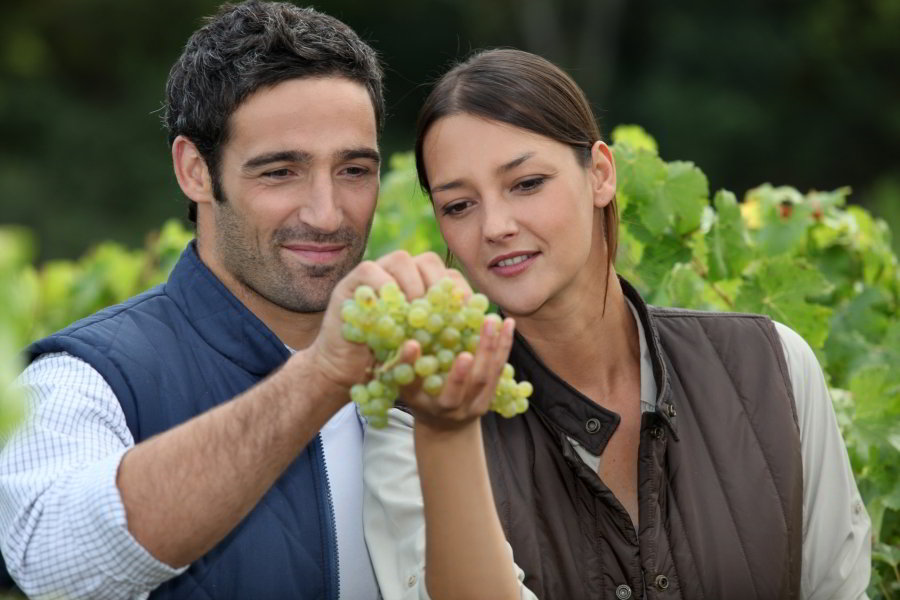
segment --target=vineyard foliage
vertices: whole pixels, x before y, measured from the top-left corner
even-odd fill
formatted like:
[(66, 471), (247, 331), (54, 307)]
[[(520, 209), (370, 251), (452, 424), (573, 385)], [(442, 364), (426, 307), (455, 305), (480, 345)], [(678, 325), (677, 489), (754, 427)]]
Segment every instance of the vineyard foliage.
[[(626, 126), (613, 131), (613, 150), (617, 165), (620, 232), (617, 269), (654, 304), (701, 309), (764, 313), (798, 331), (815, 351), (825, 371), (856, 479), (874, 526), (873, 578), (869, 591), (872, 598), (900, 598), (900, 272), (887, 225), (859, 207), (846, 204), (850, 189), (802, 193), (793, 188), (766, 184), (748, 191), (741, 200), (725, 189), (711, 194), (706, 176), (694, 163), (660, 159), (655, 141), (637, 126)], [(104, 241), (77, 261), (51, 261), (37, 268), (31, 265), (36, 243), (28, 230), (0, 225), (0, 434), (21, 419), (22, 403), (8, 383), (21, 368), (18, 352), (25, 344), (164, 280), (192, 233), (173, 220), (148, 237), (144, 249), (132, 250)], [(415, 254), (428, 250), (445, 253), (428, 201), (417, 184), (412, 154), (393, 155), (383, 177), (378, 209), (367, 252), (369, 259), (401, 247)]]

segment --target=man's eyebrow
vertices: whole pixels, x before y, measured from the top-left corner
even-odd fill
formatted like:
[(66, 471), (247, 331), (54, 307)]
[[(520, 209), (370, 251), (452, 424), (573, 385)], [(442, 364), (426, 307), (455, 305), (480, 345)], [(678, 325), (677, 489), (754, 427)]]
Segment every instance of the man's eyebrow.
[[(520, 165), (535, 155), (535, 152), (527, 152), (504, 164), (495, 169), (498, 174), (502, 174), (511, 170)], [(430, 192), (433, 194), (444, 191), (461, 187), (463, 184), (462, 180), (457, 179), (431, 188)]]
[(375, 149), (368, 147), (359, 147), (339, 151), (335, 153), (335, 157), (340, 161), (345, 161), (359, 159), (367, 159), (371, 160), (377, 164), (380, 164), (381, 160), (380, 153)]
[(246, 171), (255, 169), (259, 167), (278, 162), (307, 163), (312, 162), (312, 155), (306, 152), (295, 150), (285, 150), (283, 151), (277, 151), (261, 154), (253, 157), (244, 162), (242, 169)]

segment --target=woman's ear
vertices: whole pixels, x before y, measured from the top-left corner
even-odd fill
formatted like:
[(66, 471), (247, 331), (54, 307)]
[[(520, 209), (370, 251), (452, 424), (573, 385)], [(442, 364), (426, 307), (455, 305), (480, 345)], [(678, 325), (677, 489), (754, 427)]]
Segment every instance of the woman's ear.
[(602, 208), (608, 205), (616, 195), (616, 173), (614, 160), (611, 150), (603, 141), (596, 141), (591, 148), (591, 162), (589, 167), (594, 204), (596, 208)]
[(172, 156), (174, 172), (178, 183), (184, 194), (191, 200), (199, 204), (211, 203), (214, 198), (210, 173), (207, 164), (193, 142), (184, 136), (178, 135), (172, 145)]

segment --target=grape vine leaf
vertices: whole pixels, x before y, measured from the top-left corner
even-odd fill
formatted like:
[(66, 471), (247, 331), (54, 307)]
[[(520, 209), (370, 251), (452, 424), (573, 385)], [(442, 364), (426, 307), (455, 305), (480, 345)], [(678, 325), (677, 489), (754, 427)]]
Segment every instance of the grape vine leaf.
[(759, 260), (745, 277), (735, 302), (735, 310), (765, 314), (797, 331), (815, 351), (821, 349), (828, 334), (828, 321), (833, 309), (829, 307), (808, 302), (807, 297), (821, 294), (830, 288), (829, 282), (805, 260), (780, 256)]
[(716, 218), (710, 231), (707, 235), (708, 253), (708, 277), (712, 282), (735, 277), (741, 273), (752, 257), (752, 252), (746, 226), (734, 194), (726, 190), (719, 190), (713, 200), (716, 211)]

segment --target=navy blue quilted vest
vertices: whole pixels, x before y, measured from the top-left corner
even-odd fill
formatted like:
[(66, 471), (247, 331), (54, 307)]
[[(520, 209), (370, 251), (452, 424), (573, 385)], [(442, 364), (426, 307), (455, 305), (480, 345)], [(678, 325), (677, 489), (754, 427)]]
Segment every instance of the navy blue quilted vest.
[[(98, 370), (114, 390), (136, 443), (171, 428), (242, 393), (280, 366), (290, 354), (280, 340), (227, 290), (198, 257), (193, 242), (185, 250), (167, 282), (112, 308), (108, 308), (28, 347), (30, 360), (44, 353), (64, 351), (81, 358)], [(338, 585), (336, 536), (321, 439), (317, 435), (247, 517), (216, 547), (192, 564), (185, 573), (159, 587), (150, 598), (206, 600), (211, 599), (271, 600), (288, 598), (337, 599)]]

